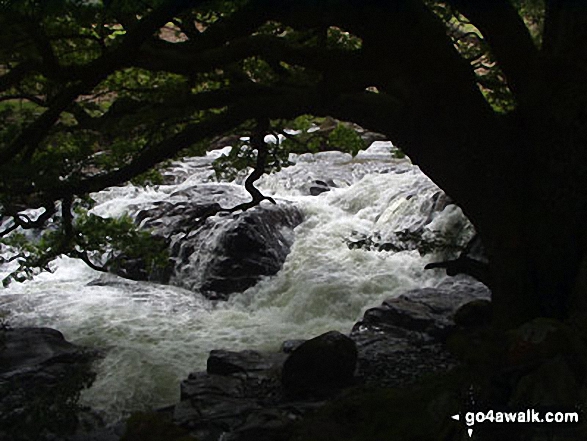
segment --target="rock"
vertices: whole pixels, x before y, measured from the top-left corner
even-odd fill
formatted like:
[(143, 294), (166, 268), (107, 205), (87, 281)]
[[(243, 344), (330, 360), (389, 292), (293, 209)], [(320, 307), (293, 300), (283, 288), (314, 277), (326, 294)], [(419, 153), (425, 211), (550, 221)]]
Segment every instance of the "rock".
[(301, 397), (315, 395), (319, 396), (326, 392), (347, 386), (353, 383), (357, 359), (357, 349), (355, 343), (348, 337), (336, 331), (330, 331), (303, 343), (293, 351), (283, 365), (282, 378), (282, 383), (287, 393), (292, 396)]
[(79, 407), (76, 402), (80, 390), (91, 385), (95, 375), (91, 370), (91, 362), (97, 355), (66, 341), (60, 332), (50, 328), (15, 328), (0, 331), (0, 439), (21, 440), (42, 440), (74, 433), (77, 427)]
[(192, 373), (181, 385), (181, 400), (173, 409), (173, 421), (201, 441), (272, 441), (291, 438), (292, 425), (340, 394), (342, 388), (360, 383), (370, 388), (406, 386), (433, 372), (450, 370), (457, 362), (442, 344), (444, 332), (454, 326), (452, 319), (455, 311), (464, 303), (489, 296), (488, 290), (477, 282), (462, 276), (434, 288), (412, 290), (396, 298), (387, 300), (379, 307), (367, 311), (361, 322), (357, 323), (349, 338), (338, 332), (332, 331), (309, 340), (291, 340), (284, 342), (280, 353), (263, 353), (255, 351), (236, 352), (217, 350), (210, 353), (206, 372)]
[(193, 441), (194, 439), (190, 436), (186, 430), (172, 423), (170, 418), (161, 413), (153, 412), (139, 412), (131, 415), (126, 423), (125, 432), (119, 441)]
[(490, 301), (486, 299), (476, 299), (463, 305), (457, 309), (454, 315), (454, 321), (456, 325), (468, 328), (486, 326), (490, 324), (492, 319), (492, 306)]
[(292, 204), (279, 200), (277, 205), (265, 203), (243, 212), (231, 213), (219, 211), (221, 207), (230, 208), (249, 200), (250, 196), (231, 184), (197, 184), (173, 193), (168, 201), (161, 201), (150, 205), (132, 208), (137, 226), (150, 230), (156, 240), (168, 245), (170, 257), (170, 266), (155, 271), (147, 269), (141, 259), (129, 259), (122, 255), (113, 256), (107, 263), (116, 274), (136, 280), (147, 280), (162, 283), (167, 283), (202, 292), (211, 299), (226, 299), (229, 294), (243, 291), (257, 283), (261, 277), (273, 275), (280, 270), (294, 240), (293, 230), (303, 219), (301, 212)]
[(424, 375), (440, 370), (447, 370), (456, 365), (456, 360), (443, 344), (445, 337), (455, 325), (453, 319), (455, 311), (463, 304), (473, 300), (488, 299), (490, 294), (486, 287), (470, 278), (461, 276), (434, 288), (427, 288), (411, 290), (397, 297), (385, 300), (381, 306), (367, 310), (362, 319), (354, 325), (350, 337), (358, 346), (358, 375), (364, 382), (378, 386), (385, 385), (395, 387), (412, 384)]
[(398, 327), (404, 330), (419, 332), (426, 332), (431, 331), (431, 328), (438, 325), (440, 318), (435, 316), (433, 309), (424, 303), (417, 302), (405, 296), (394, 299), (389, 299), (383, 302), (382, 306), (365, 311), (363, 322), (377, 323), (378, 327)]
[(303, 343), (307, 340), (295, 339), (297, 340), (288, 340), (283, 342), (281, 348), (281, 352), (288, 354), (292, 352)]
[(0, 354), (0, 374), (3, 377), (16, 375), (21, 372), (26, 372), (39, 367), (46, 363), (67, 361), (67, 357), (75, 357), (79, 351), (77, 347), (65, 340), (61, 332), (48, 328), (11, 328), (1, 331), (2, 335), (1, 339), (2, 343)]
[(262, 276), (274, 275), (280, 270), (293, 242), (293, 228), (303, 221), (301, 212), (292, 205), (267, 205), (256, 207), (241, 214), (231, 216), (231, 221), (218, 238), (214, 251), (206, 256), (207, 260), (199, 287), (208, 297), (217, 298), (226, 298), (230, 293), (241, 292), (257, 283)]
[(309, 188), (309, 193), (313, 196), (317, 196), (322, 193), (330, 191), (330, 187), (336, 187), (332, 181), (333, 180), (330, 180), (330, 184), (321, 180), (314, 180), (314, 181)]
[(192, 373), (181, 385), (181, 401), (173, 409), (173, 422), (189, 430), (200, 441), (223, 439), (255, 439), (250, 437), (255, 432), (263, 440), (262, 433), (274, 433), (291, 424), (310, 408), (315, 408), (315, 404), (301, 403), (284, 403), (280, 379), (280, 372), (287, 355), (283, 353), (261, 353), (254, 351), (235, 352), (218, 350), (211, 352), (206, 372)]
[(262, 354), (256, 351), (248, 350), (240, 352), (235, 352), (223, 350), (214, 350), (210, 352), (207, 362), (207, 373), (214, 375), (230, 375), (236, 373), (244, 373), (249, 374), (253, 372), (268, 370), (274, 366), (283, 362), (286, 357), (282, 354), (275, 354), (271, 356), (268, 354)]

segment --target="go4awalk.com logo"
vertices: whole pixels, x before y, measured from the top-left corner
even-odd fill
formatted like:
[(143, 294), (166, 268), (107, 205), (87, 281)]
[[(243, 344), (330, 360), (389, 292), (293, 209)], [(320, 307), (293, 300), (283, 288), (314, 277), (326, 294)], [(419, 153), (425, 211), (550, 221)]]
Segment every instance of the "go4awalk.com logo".
[(456, 414), (451, 416), (452, 420), (462, 421), (466, 424), (469, 437), (473, 437), (474, 425), (479, 425), (500, 424), (498, 425), (513, 424), (519, 425), (528, 424), (540, 426), (551, 425), (579, 425), (579, 413), (575, 411), (571, 412), (546, 410), (526, 409), (518, 411), (499, 411), (490, 409), (485, 411), (467, 412), (463, 414)]

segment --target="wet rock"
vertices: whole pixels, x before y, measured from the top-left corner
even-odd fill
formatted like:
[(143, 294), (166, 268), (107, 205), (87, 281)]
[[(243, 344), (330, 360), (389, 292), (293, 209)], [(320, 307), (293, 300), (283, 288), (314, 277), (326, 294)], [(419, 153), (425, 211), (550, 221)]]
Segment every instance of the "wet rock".
[(292, 352), (303, 343), (307, 340), (295, 339), (297, 340), (287, 340), (282, 343), (281, 350), (284, 353), (288, 354)]
[(222, 350), (211, 351), (207, 372), (192, 373), (181, 384), (181, 401), (173, 407), (172, 413), (174, 423), (186, 429), (200, 441), (214, 441), (221, 439), (228, 441), (263, 440), (275, 440), (286, 439), (292, 425), (306, 414), (319, 408), (325, 401), (318, 399), (291, 399), (284, 393), (281, 381), (281, 372), (288, 355), (282, 352), (274, 353), (261, 353), (254, 351), (235, 352)]
[(204, 277), (199, 282), (199, 287), (208, 297), (225, 298), (230, 294), (236, 292), (241, 292), (257, 283), (262, 276), (274, 275), (280, 270), (293, 242), (293, 230), (303, 219), (300, 211), (292, 205), (273, 205), (267, 204), (247, 211), (238, 215), (233, 215), (216, 242), (213, 252), (208, 255), (203, 270)]
[(459, 306), (474, 299), (487, 298), (489, 291), (477, 282), (463, 276), (435, 287), (410, 291), (399, 297), (387, 300), (379, 307), (368, 311), (360, 322), (355, 325), (349, 338), (335, 330), (309, 340), (291, 340), (284, 342), (280, 353), (263, 353), (255, 351), (234, 352), (222, 350), (211, 351), (206, 372), (192, 373), (181, 385), (181, 401), (173, 409), (173, 420), (201, 441), (248, 441), (257, 440), (274, 441), (286, 439), (291, 436), (292, 424), (318, 409), (335, 397), (347, 386), (359, 384), (376, 387), (408, 385), (433, 372), (453, 368), (456, 361), (443, 345), (443, 331), (455, 325), (451, 318)]
[(226, 299), (230, 293), (241, 292), (257, 283), (261, 277), (273, 275), (280, 270), (293, 242), (293, 230), (302, 220), (302, 214), (294, 205), (280, 200), (276, 206), (267, 202), (244, 212), (222, 212), (220, 208), (231, 208), (249, 200), (250, 196), (238, 187), (226, 184), (199, 184), (172, 193), (169, 200), (157, 202), (147, 207), (135, 207), (133, 216), (138, 226), (151, 231), (154, 239), (167, 244), (171, 260), (168, 267), (155, 270), (146, 268), (141, 259), (129, 259), (122, 255), (115, 256), (109, 260), (108, 265), (116, 274), (136, 280), (147, 280), (162, 283), (169, 283), (190, 289), (202, 291), (207, 297), (214, 299)]
[(357, 359), (357, 349), (355, 343), (348, 337), (336, 331), (331, 331), (303, 343), (292, 352), (284, 364), (282, 374), (282, 383), (287, 394), (293, 397), (319, 396), (326, 392), (347, 386), (353, 383)]
[(385, 300), (381, 306), (367, 310), (361, 320), (355, 324), (350, 336), (357, 344), (358, 352), (358, 374), (365, 383), (380, 386), (384, 385), (396, 387), (412, 384), (424, 375), (441, 370), (447, 370), (456, 364), (456, 358), (444, 347), (444, 339), (455, 324), (453, 320), (454, 314), (461, 305), (474, 300), (489, 298), (490, 292), (485, 286), (472, 279), (462, 276), (444, 283), (435, 288), (427, 288), (412, 290), (395, 298)]
[(66, 341), (61, 332), (48, 328), (20, 328), (12, 329), (2, 330), (0, 357), (0, 373), (3, 377), (16, 375), (20, 372), (25, 372), (56, 360), (62, 361), (77, 354), (79, 350), (76, 346)]
[(125, 425), (125, 430), (119, 441), (193, 441), (193, 438), (189, 437), (187, 430), (183, 429), (172, 423), (170, 416), (160, 412), (138, 412), (130, 416)]
[(309, 190), (309, 194), (313, 196), (317, 196), (325, 192), (329, 192), (331, 187), (337, 187), (331, 179), (328, 183), (321, 180), (314, 180), (312, 184), (310, 185)]
[(97, 354), (87, 351), (66, 341), (61, 333), (53, 329), (45, 328), (15, 328), (0, 331), (0, 439), (8, 439), (16, 441), (55, 439), (50, 437), (61, 436), (73, 433), (77, 429), (79, 407), (76, 402), (80, 390), (91, 385), (94, 375), (90, 368), (91, 362)]
[[(264, 354), (254, 351), (233, 352), (217, 350), (211, 352), (206, 372), (192, 373), (181, 385), (181, 401), (173, 408), (173, 419), (175, 423), (187, 429), (200, 440), (217, 440), (220, 436), (228, 440), (227, 436), (242, 430), (248, 433), (257, 430), (263, 431), (262, 414), (270, 409), (276, 419), (288, 424), (293, 420), (287, 416), (292, 409), (278, 407), (282, 401), (281, 385), (279, 379), (282, 364), (287, 356), (282, 353), (270, 353)], [(268, 422), (272, 430), (276, 430), (275, 422)], [(303, 414), (303, 409), (294, 412)]]
[(214, 375), (230, 375), (234, 373), (244, 373), (249, 374), (254, 372), (270, 370), (275, 366), (282, 363), (285, 358), (284, 354), (262, 354), (256, 351), (248, 350), (237, 352), (222, 350), (214, 350), (210, 352), (207, 362), (207, 373)]

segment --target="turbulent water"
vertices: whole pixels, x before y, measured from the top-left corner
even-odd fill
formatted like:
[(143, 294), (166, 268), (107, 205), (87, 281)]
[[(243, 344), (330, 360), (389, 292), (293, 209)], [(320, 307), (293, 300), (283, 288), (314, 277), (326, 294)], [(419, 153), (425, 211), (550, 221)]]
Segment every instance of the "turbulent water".
[[(97, 378), (92, 388), (83, 393), (82, 402), (91, 406), (111, 421), (130, 411), (166, 405), (179, 399), (179, 383), (189, 372), (203, 369), (210, 350), (219, 348), (277, 350), (283, 340), (311, 337), (332, 329), (348, 332), (364, 310), (408, 289), (439, 284), (442, 279), (441, 271), (424, 271), (423, 267), (432, 256), (421, 257), (417, 251), (383, 252), (349, 248), (347, 242), (350, 237), (378, 234), (384, 238), (391, 233), (424, 225), (430, 230), (469, 228), (459, 210), (450, 204), (440, 213), (431, 212), (431, 197), (439, 192), (438, 188), (407, 160), (392, 158), (391, 144), (378, 142), (354, 158), (342, 153), (330, 152), (295, 157), (296, 165), (264, 178), (259, 186), (265, 194), (295, 202), (305, 215), (305, 221), (295, 229), (295, 242), (282, 270), (226, 302), (213, 302), (196, 293), (175, 287), (127, 280), (95, 272), (79, 261), (65, 258), (57, 262), (55, 273), (44, 273), (25, 283), (12, 285), (0, 293), (0, 311), (7, 311), (11, 325), (47, 326), (59, 329), (71, 342), (103, 350), (104, 357), (96, 363)], [(169, 174), (174, 183), (153, 188), (118, 187), (93, 195), (98, 203), (94, 213), (104, 216), (117, 216), (157, 201), (168, 200), (179, 190), (214, 179), (210, 162), (222, 152), (217, 151), (204, 158), (190, 158), (171, 167)], [(317, 196), (309, 196), (308, 187), (317, 179), (337, 187)]]

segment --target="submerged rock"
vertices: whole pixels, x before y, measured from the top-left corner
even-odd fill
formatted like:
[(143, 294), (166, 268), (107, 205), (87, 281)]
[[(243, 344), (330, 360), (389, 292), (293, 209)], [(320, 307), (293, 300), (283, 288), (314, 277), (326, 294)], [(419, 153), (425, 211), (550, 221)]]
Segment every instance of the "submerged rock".
[(309, 191), (308, 189), (309, 194), (313, 196), (317, 196), (325, 192), (326, 192), (330, 191), (331, 187), (336, 187), (336, 185), (331, 179), (327, 182), (320, 180), (314, 180), (309, 187)]

